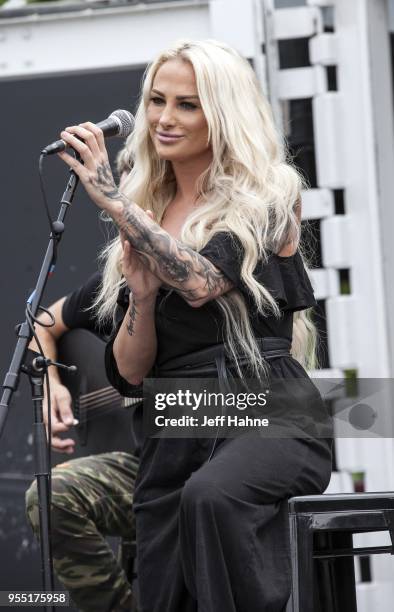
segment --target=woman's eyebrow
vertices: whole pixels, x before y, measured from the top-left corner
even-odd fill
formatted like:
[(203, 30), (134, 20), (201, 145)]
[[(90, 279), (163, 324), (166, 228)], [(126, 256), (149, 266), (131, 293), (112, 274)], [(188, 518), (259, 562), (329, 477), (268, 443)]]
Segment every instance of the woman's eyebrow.
[[(191, 98), (197, 99), (200, 97), (197, 95), (179, 95), (175, 97), (178, 100), (190, 99)], [(163, 97), (165, 97), (165, 95), (163, 93), (156, 89), (152, 89), (151, 91)]]

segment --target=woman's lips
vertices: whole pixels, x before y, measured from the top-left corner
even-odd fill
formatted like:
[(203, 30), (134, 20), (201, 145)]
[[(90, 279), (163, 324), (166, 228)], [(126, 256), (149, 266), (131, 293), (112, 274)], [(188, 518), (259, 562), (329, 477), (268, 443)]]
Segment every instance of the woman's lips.
[(156, 132), (156, 136), (159, 141), (163, 143), (171, 143), (176, 142), (182, 138), (184, 136), (180, 135), (176, 135), (166, 134)]

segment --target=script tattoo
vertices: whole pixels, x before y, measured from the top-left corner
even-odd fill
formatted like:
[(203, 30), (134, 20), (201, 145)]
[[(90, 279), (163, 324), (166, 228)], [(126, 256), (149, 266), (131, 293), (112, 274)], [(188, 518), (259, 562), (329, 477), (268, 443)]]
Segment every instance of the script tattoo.
[(130, 305), (129, 316), (129, 320), (127, 326), (127, 331), (130, 336), (134, 335), (134, 330), (135, 320), (138, 313), (135, 304), (134, 299), (132, 299)]

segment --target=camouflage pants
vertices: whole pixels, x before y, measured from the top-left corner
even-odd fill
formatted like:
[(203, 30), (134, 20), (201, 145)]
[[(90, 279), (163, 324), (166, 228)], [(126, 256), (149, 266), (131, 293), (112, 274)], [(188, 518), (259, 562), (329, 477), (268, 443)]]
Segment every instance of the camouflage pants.
[[(134, 485), (138, 464), (137, 460), (133, 455), (122, 452), (112, 452), (71, 460), (57, 466), (52, 471), (52, 499), (51, 522), (54, 568), (59, 579), (70, 594), (72, 600), (80, 610), (88, 612), (119, 612), (132, 610), (132, 598), (130, 584), (104, 536), (116, 536), (134, 540), (135, 524), (132, 509)], [(26, 506), (28, 518), (36, 535), (39, 535), (38, 501), (36, 483), (34, 482), (26, 493)]]

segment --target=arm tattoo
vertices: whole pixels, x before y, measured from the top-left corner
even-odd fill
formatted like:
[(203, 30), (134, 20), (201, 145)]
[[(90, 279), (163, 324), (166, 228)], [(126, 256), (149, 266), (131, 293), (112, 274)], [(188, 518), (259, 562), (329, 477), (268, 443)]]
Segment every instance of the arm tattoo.
[(134, 299), (132, 299), (130, 304), (129, 315), (129, 320), (127, 326), (127, 332), (131, 337), (134, 333), (134, 326), (136, 317), (138, 313), (135, 304)]
[(119, 229), (123, 231), (144, 265), (165, 283), (172, 287), (188, 302), (193, 302), (208, 296), (214, 297), (231, 289), (233, 285), (222, 272), (215, 267), (209, 260), (171, 236), (155, 222), (146, 217), (145, 213), (136, 205), (129, 202), (125, 196), (116, 189), (116, 193), (107, 192), (106, 196), (123, 204), (123, 210), (116, 216), (115, 221)]

